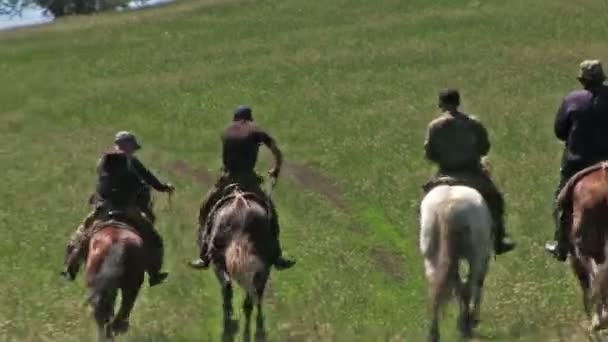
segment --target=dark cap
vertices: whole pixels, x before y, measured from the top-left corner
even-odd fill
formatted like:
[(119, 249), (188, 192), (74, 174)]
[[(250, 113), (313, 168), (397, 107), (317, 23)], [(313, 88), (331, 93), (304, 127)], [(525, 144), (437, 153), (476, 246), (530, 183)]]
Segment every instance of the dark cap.
[(132, 133), (128, 131), (121, 131), (115, 134), (115, 144), (130, 143), (134, 145), (135, 149), (139, 149), (142, 147), (141, 146), (138, 142), (136, 136)]
[(252, 114), (252, 110), (249, 106), (243, 105), (239, 105), (234, 111), (234, 118), (233, 116), (234, 121), (246, 120), (251, 121), (253, 120)]
[(444, 90), (439, 93), (439, 102), (443, 104), (446, 104), (458, 106), (460, 105), (460, 95), (457, 89), (451, 88), (449, 88)]

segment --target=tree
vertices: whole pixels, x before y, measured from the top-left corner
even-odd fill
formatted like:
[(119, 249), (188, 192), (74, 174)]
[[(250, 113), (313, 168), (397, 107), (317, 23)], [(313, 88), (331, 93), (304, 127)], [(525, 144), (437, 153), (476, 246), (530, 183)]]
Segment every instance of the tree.
[(74, 14), (89, 14), (102, 11), (114, 9), (119, 6), (126, 5), (129, 0), (0, 0), (0, 14), (19, 15), (24, 8), (33, 4), (43, 7), (52, 13), (56, 17)]

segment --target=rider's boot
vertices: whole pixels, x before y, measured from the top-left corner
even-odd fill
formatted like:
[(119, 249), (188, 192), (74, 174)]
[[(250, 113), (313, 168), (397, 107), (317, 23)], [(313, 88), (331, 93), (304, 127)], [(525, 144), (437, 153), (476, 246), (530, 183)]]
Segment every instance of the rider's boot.
[(278, 270), (283, 270), (291, 268), (295, 265), (296, 261), (286, 258), (282, 254), (282, 250), (279, 237), (280, 233), (280, 228), (278, 222), (278, 217), (275, 208), (271, 203), (271, 227), (274, 239), (275, 239), (276, 257), (273, 263), (274, 267)]
[(193, 268), (196, 269), (206, 269), (208, 268), (210, 264), (210, 260), (208, 250), (208, 245), (207, 241), (203, 241), (201, 245), (201, 248), (199, 258), (189, 262), (188, 265)]
[(79, 270), (80, 266), (80, 255), (79, 257), (80, 252), (78, 248), (77, 248), (71, 244), (69, 244), (66, 249), (65, 268), (60, 274), (68, 280), (71, 281), (75, 280)]
[[(566, 234), (564, 234), (563, 225), (565, 219), (560, 217), (559, 210), (557, 207), (554, 212), (554, 219), (556, 228), (555, 233), (555, 240), (545, 243), (545, 250), (555, 257), (555, 259), (561, 262), (566, 261), (569, 253), (568, 248), (568, 243)], [(563, 214), (566, 215), (566, 213)]]
[(209, 241), (211, 226), (208, 217), (212, 209), (212, 208), (221, 196), (222, 180), (220, 179), (214, 188), (211, 189), (208, 193), (200, 208), (198, 222), (199, 220), (199, 229), (198, 233), (200, 240), (200, 247), (199, 258), (189, 262), (188, 265), (195, 269), (207, 269), (209, 266), (211, 261), (209, 255)]

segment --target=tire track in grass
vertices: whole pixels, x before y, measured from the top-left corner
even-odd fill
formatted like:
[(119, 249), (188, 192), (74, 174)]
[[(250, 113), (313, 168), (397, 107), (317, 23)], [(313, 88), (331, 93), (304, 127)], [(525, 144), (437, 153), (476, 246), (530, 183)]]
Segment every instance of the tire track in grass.
[[(284, 173), (287, 177), (293, 180), (301, 187), (308, 189), (324, 198), (334, 207), (350, 217), (353, 217), (351, 210), (344, 199), (343, 193), (333, 180), (308, 165), (293, 163), (295, 162), (285, 162)], [(402, 256), (398, 253), (389, 249), (376, 246), (371, 246), (369, 254), (374, 264), (391, 279), (395, 282), (402, 283), (406, 280), (405, 267), (405, 262)], [(207, 169), (195, 167), (183, 160), (175, 160), (167, 163), (167, 168), (177, 175), (191, 180), (198, 184), (206, 187), (211, 186), (214, 182), (216, 177)], [(353, 232), (363, 236), (367, 235), (371, 229), (362, 223), (352, 219), (349, 228)]]

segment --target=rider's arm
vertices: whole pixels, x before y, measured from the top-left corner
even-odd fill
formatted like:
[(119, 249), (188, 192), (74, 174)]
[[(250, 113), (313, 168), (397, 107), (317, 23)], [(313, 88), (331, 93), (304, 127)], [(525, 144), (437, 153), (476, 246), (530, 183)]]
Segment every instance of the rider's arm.
[(436, 138), (435, 139), (437, 129), (435, 127), (434, 123), (432, 122), (429, 126), (427, 130), (427, 134), (424, 145), (425, 155), (426, 159), (431, 160), (429, 161), (437, 162), (438, 160), (438, 156), (434, 142)]
[(567, 98), (561, 105), (557, 113), (554, 126), (554, 131), (557, 138), (562, 141), (567, 141), (571, 126), (571, 117)]
[(275, 160), (275, 164), (273, 170), (277, 177), (282, 167), (283, 160), (283, 156), (281, 151), (278, 147), (276, 141), (270, 135), (265, 132), (261, 130), (257, 132), (259, 142), (264, 144), (269, 148), (273, 155)]
[(487, 130), (486, 129), (478, 120), (477, 122), (477, 135), (479, 151), (480, 155), (483, 156), (487, 155), (489, 153), (491, 145), (490, 144)]
[(132, 158), (132, 165), (135, 170), (144, 182), (154, 188), (155, 190), (163, 192), (169, 190), (169, 186), (159, 181), (157, 177), (148, 170), (137, 158)]
[(271, 151), (275, 159), (275, 163), (274, 170), (276, 170), (277, 177), (282, 167), (283, 159), (282, 153), (280, 149), (278, 147), (275, 140), (271, 140), (269, 144), (267, 144), (268, 147)]

